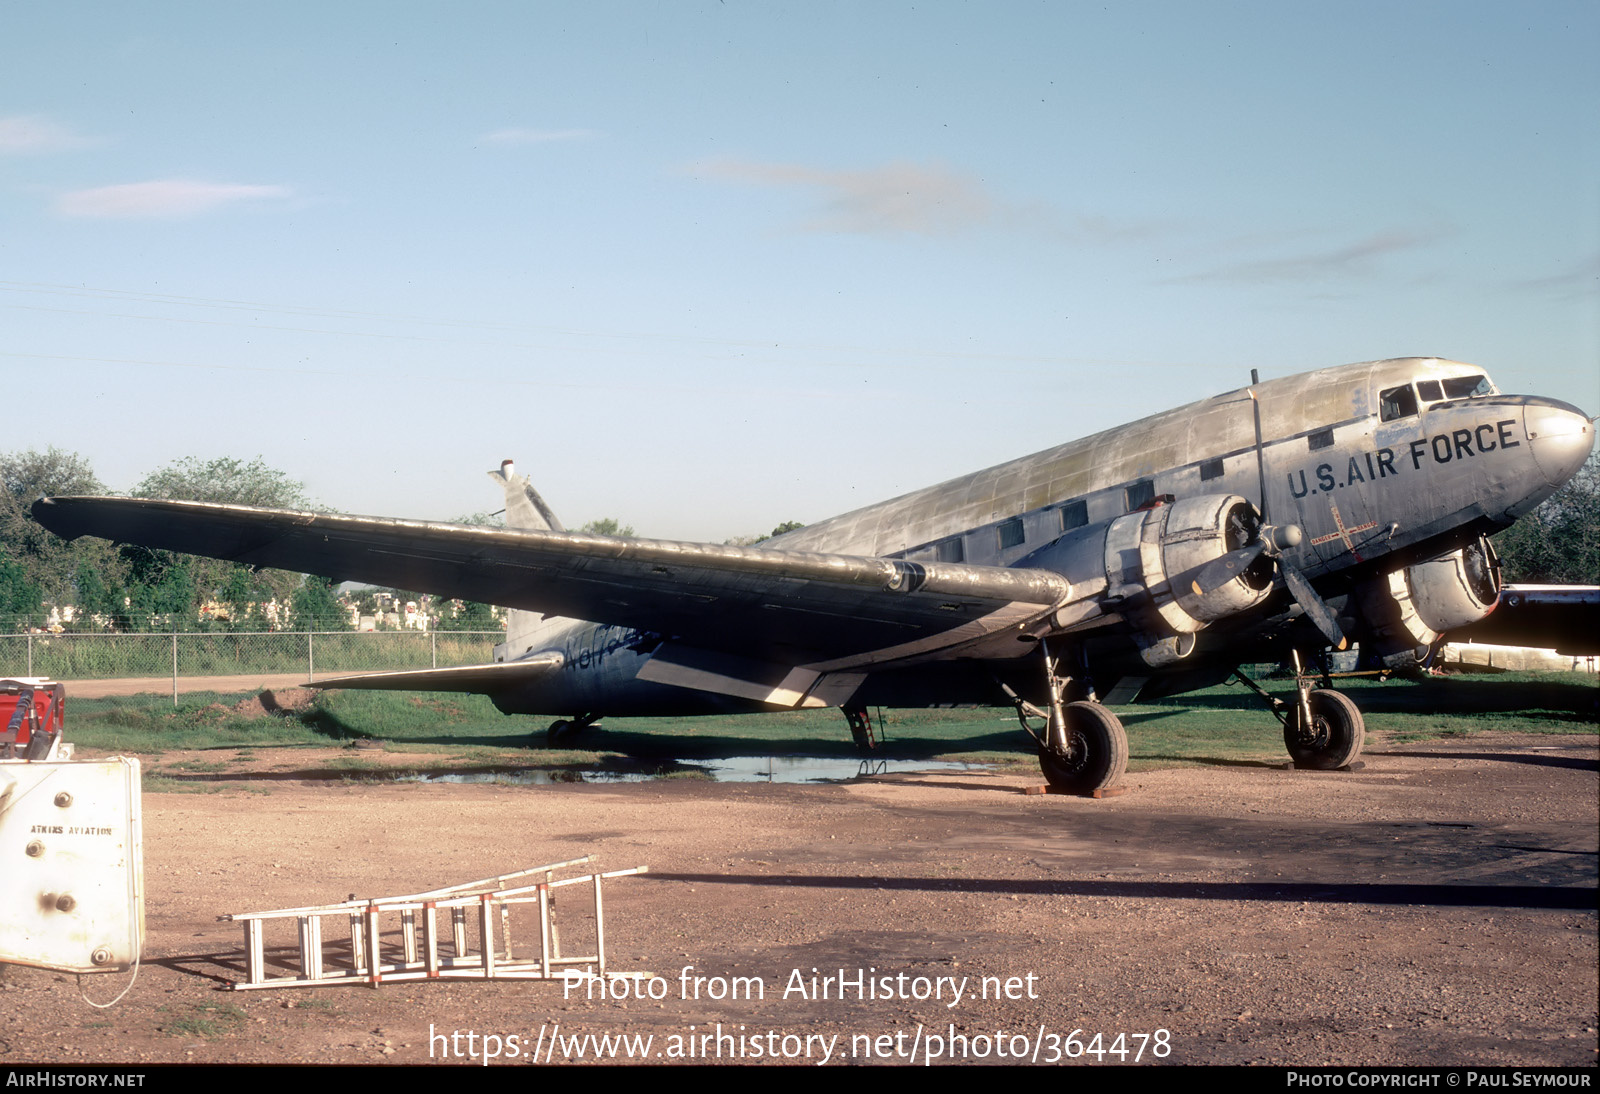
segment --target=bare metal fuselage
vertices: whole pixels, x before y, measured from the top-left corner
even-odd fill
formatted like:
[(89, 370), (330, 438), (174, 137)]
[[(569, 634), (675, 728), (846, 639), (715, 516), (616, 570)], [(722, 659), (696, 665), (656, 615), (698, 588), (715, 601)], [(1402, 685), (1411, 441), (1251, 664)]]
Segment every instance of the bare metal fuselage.
[[(1160, 502), (1206, 495), (1240, 495), (1281, 525), (1299, 525), (1305, 538), (1289, 555), (1337, 607), (1355, 613), (1343, 598), (1357, 583), (1451, 551), (1528, 513), (1570, 477), (1591, 451), (1593, 431), (1577, 409), (1545, 398), (1479, 392), (1471, 397), (1428, 398), (1442, 383), (1482, 374), (1475, 367), (1431, 358), (1404, 358), (1325, 369), (1233, 391), (798, 529), (761, 545), (780, 549), (1012, 567), (1037, 565), (1065, 535)], [(559, 654), (560, 668), (493, 696), (501, 710), (522, 713), (666, 714), (775, 709), (773, 703), (638, 678), (664, 636), (574, 621), (544, 629), (535, 645), (508, 641), (505, 658)], [(922, 706), (1000, 701), (999, 680), (1033, 691), (1032, 676), (1017, 663), (1031, 648), (987, 647), (983, 657), (869, 674), (851, 700), (855, 703)], [(1196, 657), (1172, 671), (1200, 685), (1208, 653), (1237, 665), (1243, 646), (1274, 641), (1297, 611), (1282, 595), (1259, 610), (1202, 631)], [(1115, 606), (1099, 604), (1078, 635), (1104, 680), (1138, 665)], [(1408, 389), (1414, 406), (1384, 406), (1384, 395)], [(1258, 461), (1254, 397), (1258, 401), (1262, 444)]]

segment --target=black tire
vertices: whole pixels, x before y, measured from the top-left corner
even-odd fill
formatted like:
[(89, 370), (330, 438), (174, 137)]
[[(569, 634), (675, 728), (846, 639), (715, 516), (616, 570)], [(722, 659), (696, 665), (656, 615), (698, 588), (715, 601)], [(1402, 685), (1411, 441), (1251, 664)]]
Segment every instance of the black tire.
[(549, 726), (546, 735), (546, 744), (550, 747), (554, 747), (574, 735), (574, 722), (567, 720), (557, 720)]
[(1115, 714), (1100, 704), (1089, 702), (1074, 702), (1065, 706), (1064, 711), (1068, 732), (1068, 749), (1065, 755), (1043, 747), (1039, 755), (1042, 772), (1051, 786), (1057, 790), (1077, 794), (1088, 794), (1116, 786), (1124, 773), (1128, 757), (1127, 739), (1123, 726)]
[(1326, 689), (1313, 690), (1308, 697), (1312, 725), (1309, 733), (1301, 733), (1299, 705), (1295, 704), (1284, 730), (1286, 748), (1297, 767), (1316, 770), (1335, 770), (1348, 766), (1358, 758), (1364, 743), (1364, 720), (1357, 705), (1341, 693)]

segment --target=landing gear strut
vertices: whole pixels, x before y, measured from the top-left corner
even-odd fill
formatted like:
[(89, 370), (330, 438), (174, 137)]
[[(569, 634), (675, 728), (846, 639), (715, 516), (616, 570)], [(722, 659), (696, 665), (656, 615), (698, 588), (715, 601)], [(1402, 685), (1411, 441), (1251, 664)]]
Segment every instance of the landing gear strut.
[(1297, 769), (1336, 770), (1347, 767), (1357, 760), (1364, 743), (1364, 718), (1353, 700), (1331, 688), (1331, 679), (1325, 670), (1314, 676), (1306, 671), (1298, 651), (1291, 651), (1296, 675), (1297, 695), (1292, 705), (1268, 694), (1236, 668), (1234, 676), (1261, 697), (1282, 724), (1285, 745)]
[[(1041, 770), (1049, 784), (1060, 792), (1087, 795), (1112, 788), (1121, 780), (1129, 756), (1125, 730), (1116, 715), (1097, 701), (1092, 684), (1086, 675), (1076, 679), (1058, 674), (1059, 667), (1046, 642), (1041, 641), (1050, 709), (1044, 712), (1012, 693), (1021, 725), (1038, 743)], [(1043, 736), (1035, 732), (1028, 722), (1030, 717), (1046, 719)], [(1069, 691), (1086, 695), (1087, 699), (1064, 703), (1062, 696)]]
[(1317, 770), (1335, 770), (1349, 766), (1359, 757), (1364, 740), (1364, 721), (1358, 707), (1345, 695), (1329, 689), (1319, 689), (1311, 692), (1297, 705), (1283, 727), (1285, 744), (1297, 768)]
[(601, 717), (599, 713), (590, 713), (571, 720), (558, 720), (550, 724), (546, 732), (546, 745), (552, 747), (567, 745), (587, 729), (598, 724)]
[(1124, 728), (1115, 714), (1098, 703), (1081, 701), (1067, 704), (1061, 708), (1062, 731), (1059, 738), (1052, 727), (1050, 740), (1061, 740), (1063, 744), (1046, 744), (1040, 748), (1039, 756), (1042, 772), (1052, 787), (1071, 793), (1088, 794), (1111, 788), (1119, 782), (1125, 770), (1128, 757), (1128, 747)]

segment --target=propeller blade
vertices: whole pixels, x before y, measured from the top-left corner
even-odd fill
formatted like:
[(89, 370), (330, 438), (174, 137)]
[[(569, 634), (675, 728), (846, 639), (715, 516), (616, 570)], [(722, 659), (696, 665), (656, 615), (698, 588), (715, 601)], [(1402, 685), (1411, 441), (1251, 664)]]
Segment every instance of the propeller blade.
[(1279, 569), (1293, 597), (1321, 632), (1337, 650), (1347, 649), (1348, 642), (1338, 625), (1333, 612), (1319, 596), (1304, 575), (1285, 558), (1278, 558)]
[(1253, 563), (1266, 549), (1267, 544), (1259, 539), (1256, 543), (1232, 551), (1202, 566), (1191, 583), (1194, 593), (1199, 596), (1206, 595), (1237, 577)]
[[(1258, 482), (1260, 493), (1260, 511), (1263, 523), (1270, 525), (1264, 462), (1263, 440), (1260, 404), (1253, 386), (1247, 391), (1252, 404), (1255, 444), (1255, 452), (1258, 474)], [(1252, 386), (1257, 382), (1257, 371), (1252, 369)]]

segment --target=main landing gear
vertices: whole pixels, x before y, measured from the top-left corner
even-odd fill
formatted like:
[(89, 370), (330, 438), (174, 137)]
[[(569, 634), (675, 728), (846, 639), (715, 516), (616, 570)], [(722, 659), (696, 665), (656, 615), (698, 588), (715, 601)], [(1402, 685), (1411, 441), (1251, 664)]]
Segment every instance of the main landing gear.
[[(1086, 674), (1076, 678), (1058, 674), (1058, 664), (1045, 641), (1041, 641), (1050, 707), (1044, 712), (1011, 692), (1023, 728), (1038, 744), (1041, 770), (1051, 787), (1065, 793), (1091, 795), (1113, 788), (1123, 776), (1129, 755), (1125, 730), (1116, 715), (1097, 701), (1093, 687)], [(1045, 719), (1042, 735), (1031, 727), (1029, 717)], [(1068, 694), (1082, 694), (1084, 698), (1066, 702)]]
[(590, 713), (571, 720), (558, 720), (550, 724), (546, 732), (545, 744), (550, 747), (570, 746), (577, 737), (592, 726), (597, 726), (601, 717), (600, 713)]
[(1315, 677), (1304, 670), (1299, 653), (1292, 654), (1296, 673), (1297, 695), (1292, 705), (1269, 695), (1236, 668), (1234, 676), (1264, 699), (1272, 712), (1282, 724), (1285, 744), (1296, 768), (1329, 771), (1347, 768), (1359, 758), (1364, 742), (1364, 719), (1357, 705), (1346, 696), (1331, 689), (1331, 679), (1325, 670)]

